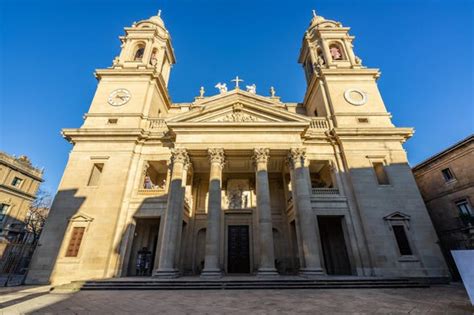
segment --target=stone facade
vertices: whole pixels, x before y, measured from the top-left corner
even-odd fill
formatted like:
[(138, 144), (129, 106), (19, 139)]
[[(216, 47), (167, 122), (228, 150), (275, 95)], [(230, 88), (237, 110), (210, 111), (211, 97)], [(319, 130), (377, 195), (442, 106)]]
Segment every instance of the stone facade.
[(456, 249), (474, 249), (474, 212), (473, 208), (474, 196), (474, 136), (472, 135), (424, 161), (413, 168), (416, 181), (423, 197), (437, 233), (445, 256), (453, 276), (459, 279), (459, 275), (452, 257), (450, 251)]
[(34, 200), (38, 189), (42, 181), (43, 171), (33, 166), (26, 156), (15, 157), (0, 151), (0, 257), (1, 257), (8, 243), (17, 239), (23, 231), (24, 223), (27, 214), (32, 201)]
[(63, 129), (63, 136), (74, 145), (27, 279), (28, 283), (62, 283), (75, 280), (141, 275), (150, 275), (167, 278), (187, 274), (216, 277), (226, 274), (251, 274), (263, 277), (299, 273), (307, 276), (340, 274), (366, 276), (445, 277), (447, 271), (434, 230), (412, 174), (402, 145), (413, 133), (412, 128), (398, 128), (393, 125), (377, 88), (378, 69), (367, 69), (354, 54), (349, 28), (315, 15), (304, 35), (299, 61), (303, 66), (307, 80), (307, 91), (302, 103), (283, 103), (272, 88), (269, 96), (258, 95), (254, 85), (240, 90), (237, 76), (235, 89), (228, 90), (226, 85), (218, 83), (218, 95), (205, 96), (204, 88), (191, 103), (171, 103), (167, 88), (171, 65), (176, 62), (169, 35), (159, 15), (125, 28), (121, 52), (110, 68), (95, 71), (99, 84), (83, 125), (78, 129)]

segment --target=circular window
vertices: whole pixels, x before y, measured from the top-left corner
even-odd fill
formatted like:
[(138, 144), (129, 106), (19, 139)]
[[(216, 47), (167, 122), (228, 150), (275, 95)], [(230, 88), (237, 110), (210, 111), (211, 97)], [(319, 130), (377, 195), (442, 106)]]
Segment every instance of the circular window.
[(367, 103), (367, 94), (364, 92), (358, 89), (347, 89), (344, 93), (344, 97), (347, 102), (353, 105), (359, 106)]

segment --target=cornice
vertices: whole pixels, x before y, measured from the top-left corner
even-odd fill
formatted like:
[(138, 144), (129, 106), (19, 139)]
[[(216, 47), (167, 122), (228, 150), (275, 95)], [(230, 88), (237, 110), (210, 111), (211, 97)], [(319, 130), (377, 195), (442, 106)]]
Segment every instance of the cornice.
[(2, 184), (0, 184), (0, 191), (2, 191), (8, 194), (12, 194), (18, 197), (26, 198), (27, 199), (31, 201), (35, 199), (36, 198), (35, 195), (25, 192), (14, 187), (12, 187)]
[[(12, 164), (0, 159), (0, 164), (2, 164), (9, 168), (10, 168), (18, 172), (23, 174), (28, 177), (38, 181), (41, 182), (45, 181), (41, 178), (41, 177), (34, 174), (21, 168), (14, 165), (12, 165)], [(37, 172), (38, 172), (36, 169), (34, 170)]]
[(414, 128), (382, 127), (368, 127), (366, 128), (335, 128), (329, 133), (334, 137), (341, 140), (367, 140), (371, 139), (376, 140), (387, 139), (398, 140), (404, 142), (414, 134)]

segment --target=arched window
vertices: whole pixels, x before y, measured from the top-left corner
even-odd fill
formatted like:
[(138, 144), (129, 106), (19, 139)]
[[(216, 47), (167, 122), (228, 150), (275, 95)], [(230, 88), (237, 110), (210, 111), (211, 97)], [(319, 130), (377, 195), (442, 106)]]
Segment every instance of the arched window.
[(331, 43), (329, 46), (329, 50), (333, 60), (345, 60), (346, 58), (345, 59), (344, 53), (342, 47), (339, 43)]
[(145, 48), (143, 45), (139, 45), (136, 50), (136, 51), (134, 55), (134, 61), (141, 61), (143, 59)]
[(150, 60), (150, 64), (154, 66), (158, 63), (158, 51), (155, 47), (155, 49), (153, 49)]

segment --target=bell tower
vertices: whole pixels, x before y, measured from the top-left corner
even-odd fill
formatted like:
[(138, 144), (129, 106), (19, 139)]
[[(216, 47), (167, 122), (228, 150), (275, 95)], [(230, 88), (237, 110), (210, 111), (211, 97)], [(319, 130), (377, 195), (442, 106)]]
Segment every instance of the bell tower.
[(138, 22), (134, 22), (132, 26), (125, 28), (125, 35), (119, 37), (121, 44), (120, 54), (113, 61), (112, 66), (106, 69), (97, 69), (95, 75), (99, 81), (97, 89), (89, 110), (85, 117), (84, 128), (141, 128), (147, 118), (157, 118), (166, 114), (171, 106), (171, 100), (168, 93), (168, 85), (171, 68), (176, 61), (171, 42), (171, 37), (163, 22), (160, 10), (157, 15)]
[(362, 60), (354, 54), (353, 45), (354, 36), (349, 35), (350, 27), (345, 27), (339, 22), (328, 20), (321, 16), (319, 17), (313, 9), (313, 17), (304, 36), (298, 62), (304, 67), (307, 84), (307, 88), (304, 103), (308, 116), (316, 116), (329, 117), (335, 127), (352, 127), (360, 125), (362, 127), (393, 127), (389, 114), (386, 109), (378, 89), (376, 81), (380, 75), (379, 69), (369, 69), (362, 65)]

